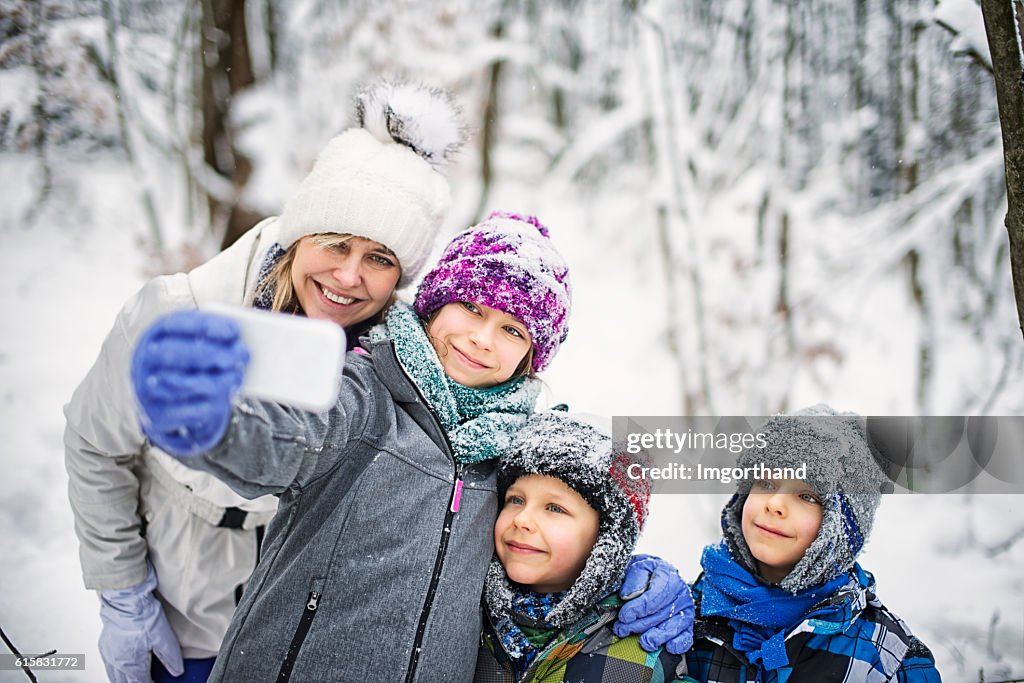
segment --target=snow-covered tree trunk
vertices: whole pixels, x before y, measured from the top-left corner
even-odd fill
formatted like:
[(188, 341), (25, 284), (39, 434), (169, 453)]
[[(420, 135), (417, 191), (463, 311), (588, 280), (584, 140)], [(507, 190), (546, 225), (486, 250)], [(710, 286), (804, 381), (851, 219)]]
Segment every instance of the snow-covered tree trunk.
[[(486, 100), (482, 110), (482, 116), (479, 148), (480, 152), (480, 192), (474, 215), (475, 220), (483, 219), (489, 202), (494, 176), (492, 156), (498, 129), (500, 86), (506, 60), (498, 58), (492, 61), (487, 70), (487, 88)], [(505, 30), (504, 12), (500, 12), (490, 30), (491, 35), (497, 42), (503, 38)]]
[(135, 137), (140, 134), (140, 128), (130, 116), (131, 108), (136, 104), (124, 86), (126, 80), (122, 62), (119, 35), (122, 22), (120, 14), (120, 0), (109, 0), (104, 6), (105, 25), (109, 63), (108, 70), (111, 84), (117, 104), (117, 118), (123, 146), (130, 165), (134, 167), (138, 176), (139, 190), (145, 214), (149, 223), (153, 249), (160, 251), (164, 247), (163, 230), (157, 210), (157, 204), (152, 182), (144, 164), (137, 154)]
[(709, 351), (707, 314), (702, 271), (704, 249), (694, 224), (697, 216), (698, 191), (694, 184), (692, 163), (679, 141), (680, 131), (686, 131), (689, 123), (680, 95), (676, 89), (671, 54), (659, 13), (661, 6), (648, 6), (637, 26), (648, 68), (655, 155), (660, 195), (657, 210), (660, 249), (664, 252), (665, 268), (676, 272), (669, 274), (667, 286), (680, 288), (678, 304), (688, 315), (669, 318), (670, 345), (679, 362), (683, 415), (714, 414), (714, 398), (710, 378), (712, 358)]
[[(895, 142), (899, 153), (899, 192), (908, 194), (917, 189), (920, 169), (917, 146), (922, 124), (920, 108), (920, 72), (918, 45), (923, 23), (918, 20), (916, 3), (911, 3), (901, 12), (891, 5), (889, 10), (893, 26), (890, 59), (895, 91), (899, 97), (900, 107), (896, 114)], [(911, 294), (920, 319), (917, 355), (916, 389), (915, 393), (916, 413), (920, 415), (932, 415), (933, 377), (936, 355), (937, 323), (932, 299), (937, 293), (926, 287), (921, 275), (922, 259), (926, 258), (918, 249), (911, 249), (906, 258)], [(908, 32), (910, 36), (909, 44), (904, 51), (904, 36)]]
[(206, 164), (228, 180), (233, 188), (233, 197), (226, 199), (208, 195), (211, 223), (215, 230), (223, 230), (222, 248), (228, 246), (262, 218), (263, 214), (245, 205), (240, 198), (252, 172), (252, 162), (236, 148), (229, 116), (232, 98), (255, 82), (248, 35), (245, 0), (202, 0), (201, 39), (199, 43), (201, 66), (200, 99), (201, 103), (203, 152)]
[(30, 9), (33, 20), (28, 26), (29, 31), (33, 66), (38, 83), (38, 92), (32, 108), (36, 126), (32, 140), (32, 146), (39, 161), (40, 179), (37, 200), (32, 204), (25, 217), (26, 222), (31, 223), (49, 196), (53, 188), (53, 171), (48, 154), (46, 141), (47, 135), (47, 124), (46, 107), (48, 74), (43, 54), (45, 40), (44, 29), (46, 25), (44, 18), (46, 10), (44, 3), (39, 2)]
[(1005, 223), (1009, 236), (1011, 268), (1020, 327), (1024, 336), (1024, 49), (1024, 4), (1019, 0), (982, 0), (981, 4), (990, 51), (997, 96), (1000, 125), (1002, 132), (1008, 208)]

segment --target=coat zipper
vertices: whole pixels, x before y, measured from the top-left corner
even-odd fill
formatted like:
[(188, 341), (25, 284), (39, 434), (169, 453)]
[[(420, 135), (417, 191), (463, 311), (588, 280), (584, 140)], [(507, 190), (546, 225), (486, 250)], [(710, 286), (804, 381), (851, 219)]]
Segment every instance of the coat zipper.
[(316, 612), (321, 594), (317, 591), (310, 591), (305, 608), (294, 636), (288, 649), (277, 679), (278, 683), (284, 683), (289, 681), (298, 653), (307, 635)]
[(448, 453), (455, 465), (455, 474), (451, 496), (444, 520), (441, 536), (425, 601), (419, 619), (405, 679), (406, 683), (412, 683), (415, 677), (427, 621), (437, 589), (443, 564), (450, 538), (453, 520), (460, 507), (463, 484), (463, 464), (456, 461), (453, 448), (444, 427), (415, 382), (409, 378), (411, 384), (415, 389), (423, 406), (427, 409), (444, 440)]
[(456, 463), (455, 476), (450, 503), (444, 519), (444, 523), (431, 578), (424, 604), (417, 627), (406, 678), (406, 683), (412, 683), (415, 677), (427, 621), (438, 586), (445, 556), (450, 539), (453, 520), (459, 508), (463, 484), (463, 463)]

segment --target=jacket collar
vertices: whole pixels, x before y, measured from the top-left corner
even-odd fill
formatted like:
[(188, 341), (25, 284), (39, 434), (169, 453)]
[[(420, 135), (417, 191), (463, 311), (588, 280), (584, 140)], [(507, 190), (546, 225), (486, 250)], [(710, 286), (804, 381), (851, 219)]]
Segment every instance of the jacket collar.
[(420, 403), (427, 406), (415, 384), (402, 367), (398, 359), (394, 344), (389, 340), (381, 340), (379, 341), (369, 341), (367, 345), (371, 360), (380, 378), (388, 388), (396, 402), (403, 403)]
[(399, 362), (393, 342), (388, 340), (372, 341), (367, 340), (365, 346), (369, 352), (368, 361), (373, 365), (378, 377), (387, 388), (394, 402), (404, 407), (405, 411), (443, 452), (454, 461), (455, 457), (447, 437), (439, 420)]
[[(561, 645), (581, 635), (586, 641), (579, 652), (585, 654), (595, 652), (612, 644), (615, 637), (610, 627), (618, 617), (619, 609), (624, 602), (614, 593), (607, 596), (585, 613), (577, 622), (563, 629), (558, 629), (557, 635), (538, 654), (525, 673), (523, 680), (527, 679), (539, 666), (549, 661), (554, 651)], [(513, 669), (513, 664), (502, 646), (495, 627), (493, 617), (486, 608), (482, 608), (483, 617), (488, 627), (484, 632), (482, 640), (495, 659), (507, 670)], [(577, 653), (572, 650), (572, 657)]]
[(850, 570), (848, 583), (831, 596), (819, 603), (803, 618), (800, 630), (821, 634), (833, 634), (847, 631), (866, 608), (870, 600), (874, 600), (875, 582), (874, 577), (855, 563), (854, 567)]

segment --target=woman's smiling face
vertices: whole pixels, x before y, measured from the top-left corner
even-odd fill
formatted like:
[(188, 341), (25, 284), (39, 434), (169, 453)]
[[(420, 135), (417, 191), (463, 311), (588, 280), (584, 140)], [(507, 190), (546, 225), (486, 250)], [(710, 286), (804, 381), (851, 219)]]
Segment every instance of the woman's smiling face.
[(369, 319), (381, 311), (390, 302), (401, 273), (401, 267), (393, 253), (382, 244), (365, 238), (355, 236), (328, 246), (318, 243), (318, 236), (306, 236), (298, 243), (291, 269), (292, 281), (300, 306), (307, 317), (331, 321), (346, 328)]

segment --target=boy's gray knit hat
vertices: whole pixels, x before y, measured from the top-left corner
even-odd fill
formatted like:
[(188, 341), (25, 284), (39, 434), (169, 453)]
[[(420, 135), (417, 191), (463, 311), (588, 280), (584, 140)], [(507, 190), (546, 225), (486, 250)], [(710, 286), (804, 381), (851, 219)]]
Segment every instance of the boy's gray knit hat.
[[(532, 415), (500, 462), (498, 489), (500, 497), (520, 477), (534, 474), (556, 477), (582, 496), (599, 515), (598, 537), (582, 572), (548, 616), (546, 626), (561, 628), (572, 624), (605, 595), (618, 588), (647, 516), (650, 493), (649, 482), (643, 477), (628, 477), (629, 464), (643, 461), (643, 454), (634, 456), (614, 446), (610, 433), (610, 422), (597, 416), (546, 410)], [(485, 603), (493, 616), (505, 613), (511, 605), (513, 590), (499, 562), (493, 560), (484, 589)]]
[[(793, 569), (779, 585), (793, 594), (824, 583), (849, 570), (855, 562), (869, 536), (882, 492), (889, 482), (874, 456), (861, 418), (854, 413), (841, 413), (826, 405), (819, 404), (787, 415), (777, 415), (770, 418), (761, 429), (767, 444), (763, 449), (753, 448), (742, 453), (737, 464), (741, 467), (753, 467), (761, 464), (773, 468), (806, 466), (806, 480), (822, 498), (822, 522), (817, 536)], [(737, 492), (723, 509), (721, 521), (725, 540), (733, 557), (755, 573), (757, 565), (743, 536), (741, 523), (743, 506), (754, 482), (749, 480), (740, 483)]]

